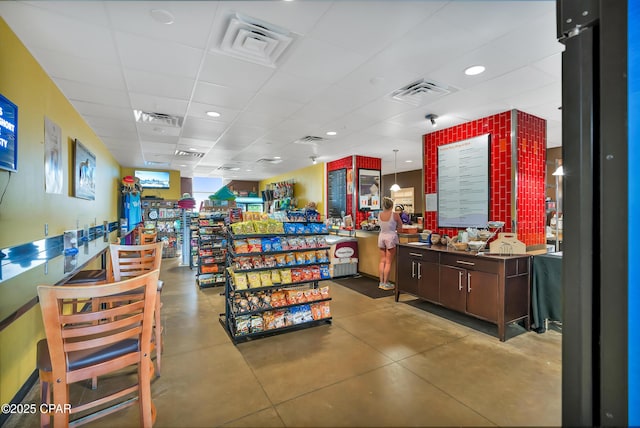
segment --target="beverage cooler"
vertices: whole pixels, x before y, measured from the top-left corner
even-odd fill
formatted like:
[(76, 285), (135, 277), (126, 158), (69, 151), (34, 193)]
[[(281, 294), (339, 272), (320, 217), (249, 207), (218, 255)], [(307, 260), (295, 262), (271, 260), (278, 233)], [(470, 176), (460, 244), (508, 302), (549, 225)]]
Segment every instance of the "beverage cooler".
[(235, 200), (237, 207), (242, 209), (243, 212), (257, 212), (262, 213), (264, 210), (264, 202), (262, 198), (258, 197), (237, 197)]

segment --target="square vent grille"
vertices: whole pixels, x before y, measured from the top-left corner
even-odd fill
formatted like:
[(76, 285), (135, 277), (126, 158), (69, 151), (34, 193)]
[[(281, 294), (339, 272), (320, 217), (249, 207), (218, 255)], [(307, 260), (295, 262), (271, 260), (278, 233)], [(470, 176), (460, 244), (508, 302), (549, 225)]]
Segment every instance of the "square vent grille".
[(180, 150), (176, 150), (175, 153), (176, 156), (185, 157), (202, 158), (205, 154), (202, 152), (188, 151)]
[(240, 168), (236, 166), (223, 165), (219, 167), (218, 166), (217, 170), (222, 171), (239, 171), (240, 169)]
[(301, 138), (294, 141), (292, 142), (295, 144), (311, 145), (315, 146), (316, 144), (320, 142), (325, 141), (325, 138), (320, 137), (316, 136), (306, 136)]
[(258, 163), (262, 163), (277, 164), (282, 162), (282, 159), (266, 158), (262, 158), (256, 161)]
[(182, 117), (162, 113), (152, 112), (146, 112), (139, 110), (134, 110), (134, 116), (137, 123), (164, 126), (174, 128), (181, 128), (183, 121)]
[(221, 42), (220, 47), (221, 51), (237, 58), (272, 67), (276, 67), (276, 62), (293, 40), (293, 34), (287, 30), (257, 19), (253, 18), (237, 13), (230, 17), (229, 22)]
[(395, 100), (413, 105), (418, 106), (426, 102), (428, 98), (436, 98), (455, 92), (455, 88), (427, 79), (420, 79), (411, 83), (392, 92), (391, 98)]

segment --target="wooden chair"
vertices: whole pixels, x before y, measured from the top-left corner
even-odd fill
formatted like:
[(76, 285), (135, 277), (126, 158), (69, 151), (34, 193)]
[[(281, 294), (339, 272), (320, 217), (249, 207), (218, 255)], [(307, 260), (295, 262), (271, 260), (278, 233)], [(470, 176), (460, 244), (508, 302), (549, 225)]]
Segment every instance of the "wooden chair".
[(143, 245), (157, 242), (157, 232), (147, 232), (143, 231), (139, 236), (139, 241), (140, 245)]
[[(139, 402), (140, 422), (143, 427), (151, 427), (155, 419), (155, 409), (151, 397), (151, 382), (153, 367), (151, 360), (153, 317), (155, 310), (159, 270), (154, 270), (138, 277), (108, 284), (69, 286), (38, 286), (38, 290), (46, 337), (38, 343), (37, 363), (39, 371), (42, 405), (39, 409), (54, 408), (51, 413), (41, 412), (41, 426), (49, 427), (52, 419), (56, 428), (81, 425)], [(70, 404), (69, 385), (74, 383), (121, 370), (130, 366), (137, 366), (137, 380), (135, 384), (87, 403), (75, 406)], [(66, 303), (75, 300), (83, 300), (87, 302), (82, 312), (73, 314)], [(108, 308), (102, 305), (91, 305), (94, 299), (122, 300), (121, 304)], [(82, 413), (92, 410), (92, 412), (70, 421), (70, 415)]]
[[(108, 264), (107, 277), (107, 282), (121, 281), (128, 278), (132, 278), (160, 268), (161, 264), (163, 244), (159, 242), (141, 245), (124, 245), (110, 244), (110, 263)], [(163, 281), (158, 279), (158, 292), (156, 296), (154, 339), (156, 351), (156, 363), (158, 377), (161, 372), (161, 355), (163, 346), (162, 341), (161, 307), (161, 293), (163, 285)]]

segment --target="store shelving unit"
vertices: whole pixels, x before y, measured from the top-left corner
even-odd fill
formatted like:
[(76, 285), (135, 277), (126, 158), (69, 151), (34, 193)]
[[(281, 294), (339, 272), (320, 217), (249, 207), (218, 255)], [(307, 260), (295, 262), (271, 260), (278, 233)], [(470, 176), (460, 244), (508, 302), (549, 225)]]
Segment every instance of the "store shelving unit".
[(197, 283), (200, 288), (220, 286), (224, 285), (226, 281), (225, 273), (225, 269), (227, 254), (227, 230), (224, 221), (224, 217), (215, 213), (201, 213), (198, 219), (198, 238)]
[(176, 231), (175, 226), (176, 220), (180, 220), (181, 210), (177, 205), (177, 201), (171, 200), (149, 199), (142, 199), (143, 217), (146, 229), (154, 229), (157, 233), (157, 240), (164, 243), (162, 258), (172, 258), (178, 256), (180, 246), (179, 231)]
[(192, 269), (197, 268), (199, 259), (199, 220), (198, 213), (192, 213), (192, 216), (190, 217), (189, 230), (189, 267)]
[(227, 331), (234, 343), (331, 322), (329, 286), (320, 286), (321, 281), (329, 278), (328, 246), (323, 237), (328, 234), (325, 224), (302, 222), (294, 226), (287, 222), (281, 224), (282, 230), (270, 233), (234, 233), (230, 229), (228, 241), (227, 279), (225, 289), (225, 313), (220, 314), (220, 321)]

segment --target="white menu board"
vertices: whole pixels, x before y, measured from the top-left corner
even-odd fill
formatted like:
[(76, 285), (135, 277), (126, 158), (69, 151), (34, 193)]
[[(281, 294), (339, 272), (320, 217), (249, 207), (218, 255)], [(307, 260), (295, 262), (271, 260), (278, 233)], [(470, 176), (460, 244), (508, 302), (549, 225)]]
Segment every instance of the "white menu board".
[(489, 213), (489, 151), (490, 133), (480, 136), (444, 145), (438, 147), (438, 203), (438, 227), (484, 227), (488, 223)]

